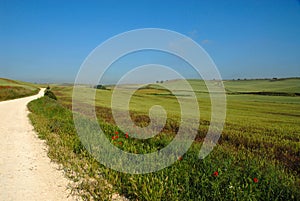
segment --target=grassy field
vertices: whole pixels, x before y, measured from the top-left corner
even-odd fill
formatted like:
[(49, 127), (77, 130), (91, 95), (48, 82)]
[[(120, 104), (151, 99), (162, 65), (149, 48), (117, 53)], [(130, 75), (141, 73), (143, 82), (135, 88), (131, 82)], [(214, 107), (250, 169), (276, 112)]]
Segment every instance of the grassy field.
[(258, 80), (252, 81), (254, 80), (243, 80), (229, 81), (225, 81), (226, 88), (228, 92), (272, 92), (293, 93), (300, 93), (300, 87), (299, 78), (291, 78), (287, 79), (282, 79), (262, 80)]
[(36, 94), (38, 93), (39, 89), (33, 84), (20, 81), (16, 81), (3, 78), (0, 78), (0, 101), (8, 100), (13, 99), (24, 97)]
[[(195, 141), (187, 153), (171, 166), (157, 172), (141, 175), (135, 175), (118, 172), (105, 167), (92, 158), (79, 141), (74, 126), (71, 108), (72, 86), (56, 86), (51, 89), (58, 98), (58, 102), (45, 97), (29, 103), (30, 117), (41, 138), (46, 139), (49, 146), (49, 156), (54, 160), (60, 163), (69, 177), (75, 181), (74, 190), (87, 200), (109, 200), (114, 191), (132, 200), (300, 200), (300, 194), (300, 95), (300, 79), (292, 79), (262, 80), (241, 80), (224, 82), (227, 93), (227, 109), (226, 124), (218, 144), (208, 157), (203, 160), (197, 158), (200, 148), (207, 131), (210, 120), (210, 100), (208, 92), (203, 81), (195, 80), (189, 80), (198, 98), (201, 123)], [(148, 153), (163, 148), (173, 139), (178, 129), (180, 116), (178, 103), (175, 94), (182, 94), (181, 80), (166, 82), (166, 86), (173, 86), (176, 90), (172, 93), (168, 90), (154, 84), (146, 86), (135, 92), (130, 101), (130, 114), (133, 121), (140, 126), (149, 124), (148, 111), (154, 105), (162, 105), (166, 110), (168, 115), (167, 122), (162, 132), (154, 138), (146, 140), (139, 140), (128, 136), (116, 126), (112, 117), (110, 105), (112, 90), (97, 90), (96, 99), (96, 110), (100, 126), (104, 131), (110, 141), (121, 149), (133, 153)], [(87, 100), (82, 93), (82, 104), (90, 105), (93, 100)], [(123, 92), (127, 93), (128, 86), (124, 86)]]

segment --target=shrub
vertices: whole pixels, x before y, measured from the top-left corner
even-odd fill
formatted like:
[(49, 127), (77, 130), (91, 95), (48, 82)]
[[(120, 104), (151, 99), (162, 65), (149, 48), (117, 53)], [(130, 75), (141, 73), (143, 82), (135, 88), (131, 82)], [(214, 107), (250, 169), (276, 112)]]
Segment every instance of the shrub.
[(47, 89), (45, 91), (44, 96), (46, 96), (52, 99), (57, 100), (57, 98), (53, 92), (49, 89), (48, 90), (48, 86)]
[(95, 88), (97, 89), (101, 89), (106, 90), (106, 87), (103, 85), (96, 85)]

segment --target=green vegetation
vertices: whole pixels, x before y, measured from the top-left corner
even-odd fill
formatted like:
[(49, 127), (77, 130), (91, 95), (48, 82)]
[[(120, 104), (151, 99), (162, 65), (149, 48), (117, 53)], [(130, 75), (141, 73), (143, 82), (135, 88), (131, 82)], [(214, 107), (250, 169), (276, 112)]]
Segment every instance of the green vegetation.
[(93, 88), (100, 89), (106, 90), (106, 87), (103, 85), (99, 85), (101, 84), (97, 85)]
[(57, 100), (57, 98), (53, 92), (51, 91), (49, 86), (48, 86), (45, 91), (44, 94), (44, 96), (46, 96), (52, 99)]
[(225, 85), (227, 90), (230, 92), (272, 92), (293, 93), (300, 93), (300, 84), (299, 80), (300, 78), (288, 78), (286, 79), (273, 79), (269, 80), (265, 79), (257, 80), (243, 80), (229, 81), (225, 81)]
[(0, 78), (0, 101), (8, 100), (13, 99), (24, 97), (36, 94), (38, 93), (39, 89), (35, 86), (33, 84), (19, 81), (15, 81), (3, 78)]
[[(67, 175), (76, 182), (74, 190), (87, 200), (91, 199), (102, 200), (111, 199), (112, 192), (117, 192), (132, 200), (300, 200), (300, 180), (299, 176), (300, 156), (300, 97), (296, 95), (300, 90), (300, 79), (255, 80), (229, 81), (224, 82), (227, 93), (227, 112), (226, 125), (218, 144), (208, 157), (203, 160), (198, 160), (198, 154), (209, 125), (210, 115), (210, 99), (203, 81), (195, 80), (189, 80), (196, 93), (201, 114), (201, 124), (195, 141), (188, 152), (173, 165), (157, 172), (141, 175), (136, 175), (121, 173), (107, 168), (96, 161), (87, 152), (80, 142), (75, 131), (71, 109), (72, 86), (56, 86), (52, 90), (58, 98), (58, 102), (45, 96), (30, 103), (29, 108), (31, 112), (30, 117), (41, 138), (46, 139), (49, 149), (49, 156), (62, 165)], [(152, 105), (161, 105), (166, 109), (168, 116), (166, 125), (160, 134), (151, 139), (143, 140), (128, 137), (126, 131), (118, 130), (112, 117), (110, 105), (112, 90), (97, 90), (96, 100), (96, 110), (100, 125), (109, 140), (121, 149), (133, 153), (148, 153), (165, 147), (172, 139), (178, 130), (180, 115), (178, 111), (179, 105), (174, 94), (182, 94), (181, 80), (164, 82), (165, 85), (175, 85), (176, 91), (172, 93), (168, 90), (158, 85), (149, 85), (136, 91), (130, 102), (130, 114), (136, 125), (143, 126), (149, 122), (148, 113)], [(235, 92), (261, 92), (259, 91), (289, 93), (282, 95), (243, 94)], [(82, 93), (82, 104), (89, 105), (92, 100), (87, 100)], [(127, 85), (122, 92), (126, 93)]]

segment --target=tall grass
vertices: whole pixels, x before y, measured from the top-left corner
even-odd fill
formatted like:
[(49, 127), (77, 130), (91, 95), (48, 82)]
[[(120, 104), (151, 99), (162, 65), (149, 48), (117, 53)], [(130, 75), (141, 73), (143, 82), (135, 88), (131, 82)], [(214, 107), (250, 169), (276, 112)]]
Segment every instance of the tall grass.
[(8, 86), (0, 86), (0, 101), (8, 100), (13, 99), (29, 96), (33, 95), (38, 93), (39, 90), (38, 89), (32, 90), (21, 87), (12, 86), (14, 87)]
[[(201, 147), (201, 140), (195, 142), (187, 153), (171, 166), (157, 172), (140, 175), (133, 175), (115, 171), (100, 164), (91, 156), (82, 145), (75, 130), (71, 111), (66, 107), (68, 103), (67, 98), (60, 102), (44, 97), (31, 102), (28, 106), (31, 112), (30, 117), (41, 138), (45, 139), (49, 147), (49, 156), (55, 161), (61, 164), (66, 173), (75, 183), (73, 190), (78, 193), (85, 199), (106, 200), (111, 199), (113, 193), (117, 192), (131, 200), (300, 200), (299, 175), (289, 170), (275, 158), (271, 158), (268, 147), (259, 151), (253, 147), (245, 146), (249, 142), (257, 139), (253, 136), (242, 140), (237, 145), (233, 143), (241, 137), (240, 132), (251, 133), (252, 129), (248, 129), (238, 124), (226, 126), (231, 127), (222, 140), (222, 144), (217, 146), (209, 156), (203, 160), (198, 159), (199, 148)], [(124, 150), (135, 153), (144, 153), (164, 147), (170, 140), (168, 133), (162, 133), (159, 139), (143, 141), (126, 137), (126, 131), (121, 131), (111, 123), (103, 121), (98, 121), (108, 139)], [(57, 94), (58, 98), (63, 97), (63, 93)], [(236, 129), (236, 133), (230, 132)], [(115, 138), (117, 132), (119, 137)], [(275, 135), (274, 139), (279, 136)]]
[(17, 81), (7, 79), (3, 78), (0, 78), (0, 101), (8, 100), (13, 99), (24, 97), (32, 95), (37, 94), (39, 90), (37, 87), (30, 83), (28, 83)]

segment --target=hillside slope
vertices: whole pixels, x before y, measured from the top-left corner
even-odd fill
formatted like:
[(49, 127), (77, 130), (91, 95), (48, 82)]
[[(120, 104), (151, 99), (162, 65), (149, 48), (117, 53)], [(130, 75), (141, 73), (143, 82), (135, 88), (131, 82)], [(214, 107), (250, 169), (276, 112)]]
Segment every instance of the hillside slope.
[(0, 101), (8, 100), (13, 99), (24, 97), (32, 95), (37, 94), (39, 90), (34, 84), (18, 81), (16, 81), (4, 78), (0, 78)]

